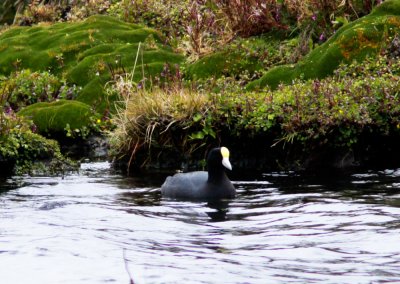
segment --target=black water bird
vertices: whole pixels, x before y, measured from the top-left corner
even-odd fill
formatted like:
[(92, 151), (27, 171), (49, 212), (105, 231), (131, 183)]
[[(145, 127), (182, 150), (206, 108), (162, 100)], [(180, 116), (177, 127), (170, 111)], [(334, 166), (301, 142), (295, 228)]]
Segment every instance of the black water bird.
[(186, 173), (179, 173), (172, 176), (168, 177), (161, 187), (162, 196), (175, 199), (210, 201), (233, 198), (235, 197), (235, 189), (232, 183), (227, 176), (225, 172), (225, 168), (232, 170), (231, 164), (229, 160), (229, 150), (225, 147), (218, 148), (215, 148), (210, 151), (207, 158), (207, 167), (208, 171), (198, 171)]

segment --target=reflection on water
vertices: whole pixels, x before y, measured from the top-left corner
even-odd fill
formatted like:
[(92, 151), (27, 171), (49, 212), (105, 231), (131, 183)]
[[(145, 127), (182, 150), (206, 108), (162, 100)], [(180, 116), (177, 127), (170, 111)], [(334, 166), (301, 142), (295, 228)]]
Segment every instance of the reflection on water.
[(257, 177), (258, 181), (237, 181), (238, 195), (233, 201), (208, 204), (161, 199), (158, 187), (163, 181), (151, 176), (128, 178), (112, 174), (107, 163), (83, 164), (80, 173), (61, 178), (45, 177), (38, 178), (20, 177), (7, 180), (0, 185), (0, 270), (3, 283), (130, 283), (124, 261), (136, 283), (372, 283), (395, 282), (400, 280), (400, 170), (372, 171), (343, 176), (336, 175), (311, 177), (294, 173), (270, 173)]

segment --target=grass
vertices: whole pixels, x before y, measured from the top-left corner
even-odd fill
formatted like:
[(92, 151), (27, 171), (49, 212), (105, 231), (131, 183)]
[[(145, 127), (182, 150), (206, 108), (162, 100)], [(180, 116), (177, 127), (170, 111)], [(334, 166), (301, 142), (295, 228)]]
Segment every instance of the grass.
[(136, 85), (132, 83), (129, 77), (121, 77), (109, 91), (119, 93), (121, 100), (113, 120), (117, 127), (110, 137), (110, 142), (114, 151), (114, 155), (120, 158), (128, 156), (131, 163), (134, 158), (137, 151), (146, 148), (150, 149), (152, 147), (159, 150), (174, 147), (178, 147), (187, 151), (186, 147), (190, 138), (187, 134), (187, 128), (191, 127), (196, 118), (205, 114), (208, 110), (208, 97), (204, 94), (177, 87), (166, 89), (157, 88), (149, 89), (138, 89)]

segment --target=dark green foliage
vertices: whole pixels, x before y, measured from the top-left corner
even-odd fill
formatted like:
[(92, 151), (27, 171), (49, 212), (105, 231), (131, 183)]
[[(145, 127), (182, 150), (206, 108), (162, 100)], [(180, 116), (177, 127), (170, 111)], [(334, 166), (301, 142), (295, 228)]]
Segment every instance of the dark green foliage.
[(54, 140), (44, 138), (43, 136), (27, 131), (12, 131), (8, 137), (0, 137), (1, 142), (0, 151), (0, 165), (7, 165), (8, 169), (1, 168), (4, 170), (1, 174), (35, 174), (47, 174), (45, 175), (63, 174), (67, 171), (76, 170), (78, 165), (62, 155), (60, 149), (58, 142)]
[[(7, 107), (7, 111), (0, 111), (0, 166), (2, 170), (0, 175), (17, 174), (31, 173), (35, 169), (49, 174), (55, 171), (64, 170), (64, 166), (71, 167), (72, 163), (63, 157), (60, 151), (59, 145), (56, 141), (47, 139), (40, 135), (32, 132), (36, 128), (31, 122), (23, 118), (15, 116), (11, 109)], [(43, 163), (47, 163), (45, 167)]]
[[(149, 79), (159, 75), (165, 62), (172, 64), (178, 64), (183, 60), (182, 56), (176, 54), (168, 47), (162, 44), (162, 38), (156, 31), (138, 25), (125, 23), (111, 17), (103, 16), (93, 16), (82, 22), (72, 23), (59, 23), (52, 25), (44, 25), (32, 27), (16, 27), (9, 30), (0, 35), (0, 73), (7, 75), (18, 69), (27, 69), (45, 71), (50, 71), (56, 75), (62, 75), (70, 83), (82, 87), (83, 91), (76, 99), (95, 106), (101, 112), (108, 107), (102, 85), (113, 79), (113, 75), (131, 71), (134, 65), (139, 43), (142, 43), (134, 78), (137, 82), (145, 77)], [(141, 72), (143, 63), (144, 74)]]
[(385, 48), (393, 37), (400, 32), (400, 18), (398, 15), (400, 12), (400, 6), (397, 1), (388, 0), (378, 7), (374, 12), (339, 29), (336, 34), (323, 44), (312, 51), (302, 60), (293, 67), (284, 67), (274, 68), (270, 70), (260, 79), (249, 84), (246, 88), (251, 89), (267, 86), (275, 88), (281, 83), (287, 84), (292, 82), (293, 79), (298, 78), (304, 79), (323, 78), (329, 75), (342, 63), (350, 63), (354, 60), (362, 61), (368, 56), (375, 55)]

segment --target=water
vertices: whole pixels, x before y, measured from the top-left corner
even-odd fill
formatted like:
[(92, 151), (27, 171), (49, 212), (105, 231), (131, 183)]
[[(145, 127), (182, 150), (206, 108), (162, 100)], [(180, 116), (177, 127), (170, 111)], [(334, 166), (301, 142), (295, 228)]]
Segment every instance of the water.
[(272, 173), (259, 176), (257, 181), (237, 181), (238, 197), (228, 204), (213, 204), (164, 200), (157, 191), (161, 181), (153, 177), (128, 178), (112, 174), (107, 163), (83, 164), (80, 173), (61, 178), (47, 177), (38, 178), (20, 177), (4, 181), (0, 186), (0, 267), (1, 283), (128, 283), (131, 275), (135, 283), (385, 283), (400, 282), (400, 170), (372, 171), (344, 176), (335, 176), (320, 178), (289, 174)]

